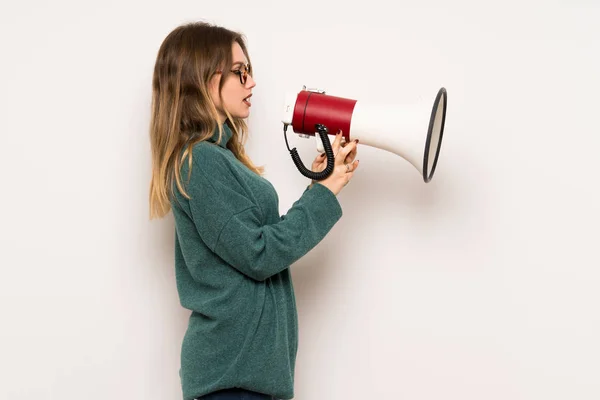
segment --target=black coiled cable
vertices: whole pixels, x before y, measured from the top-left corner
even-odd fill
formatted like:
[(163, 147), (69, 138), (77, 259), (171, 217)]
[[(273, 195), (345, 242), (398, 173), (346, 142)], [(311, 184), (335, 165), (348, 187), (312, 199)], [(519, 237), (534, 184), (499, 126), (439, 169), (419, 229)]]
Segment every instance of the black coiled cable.
[(290, 152), (293, 161), (300, 173), (311, 180), (319, 181), (325, 179), (330, 176), (334, 169), (334, 163), (335, 163), (333, 151), (328, 136), (328, 131), (327, 127), (321, 124), (316, 124), (316, 130), (320, 137), (327, 156), (327, 166), (322, 172), (315, 172), (308, 169), (303, 164), (296, 148), (290, 150), (287, 138), (287, 129), (288, 125), (284, 123), (284, 135), (287, 147)]

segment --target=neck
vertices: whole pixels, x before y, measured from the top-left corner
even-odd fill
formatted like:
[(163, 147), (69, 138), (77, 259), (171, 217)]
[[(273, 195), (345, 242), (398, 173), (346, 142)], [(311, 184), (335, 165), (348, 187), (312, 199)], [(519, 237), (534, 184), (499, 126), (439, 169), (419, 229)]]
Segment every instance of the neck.
[(222, 112), (223, 111), (218, 110), (218, 120), (219, 124), (223, 125), (227, 119), (226, 115)]

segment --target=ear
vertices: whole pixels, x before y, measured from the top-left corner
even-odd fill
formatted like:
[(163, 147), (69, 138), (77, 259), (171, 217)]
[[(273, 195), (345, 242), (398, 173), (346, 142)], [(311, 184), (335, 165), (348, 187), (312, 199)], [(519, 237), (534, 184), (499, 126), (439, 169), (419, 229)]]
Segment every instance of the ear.
[(222, 75), (218, 73), (216, 74), (214, 74), (208, 83), (209, 89), (211, 92), (211, 93), (215, 91), (218, 92), (218, 88), (220, 81)]
[(215, 74), (210, 80), (208, 83), (208, 87), (212, 100), (215, 104), (220, 104), (220, 99), (219, 86), (222, 74)]

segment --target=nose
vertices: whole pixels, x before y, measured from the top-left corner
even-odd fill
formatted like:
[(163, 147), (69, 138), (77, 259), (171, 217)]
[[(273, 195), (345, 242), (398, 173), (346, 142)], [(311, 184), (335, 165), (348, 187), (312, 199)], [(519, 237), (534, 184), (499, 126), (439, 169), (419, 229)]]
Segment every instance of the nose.
[(252, 76), (248, 74), (246, 82), (246, 88), (251, 89), (255, 87), (256, 86), (256, 82)]

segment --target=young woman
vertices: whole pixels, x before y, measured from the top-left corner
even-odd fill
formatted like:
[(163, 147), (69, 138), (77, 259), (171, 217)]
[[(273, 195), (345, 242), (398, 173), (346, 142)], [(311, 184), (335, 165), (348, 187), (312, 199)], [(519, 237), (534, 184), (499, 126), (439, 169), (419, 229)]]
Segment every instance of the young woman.
[[(248, 130), (244, 120), (250, 113), (252, 91), (255, 85), (249, 56), (242, 34), (204, 22), (181, 25), (167, 35), (159, 49), (154, 70), (151, 124), (152, 176), (150, 187), (150, 218), (162, 217), (172, 210), (176, 226), (175, 239), (175, 261), (177, 288), (182, 306), (191, 310), (188, 328), (182, 343), (180, 375), (184, 399), (291, 399), (294, 395), (294, 372), (298, 343), (297, 312), (289, 267), (319, 243), (342, 216), (342, 210), (336, 196), (351, 179), (357, 167), (355, 141), (341, 146), (341, 132), (334, 140), (335, 170), (326, 180), (311, 183), (285, 215), (280, 216), (276, 191), (246, 154), (243, 145)], [(312, 165), (313, 171), (322, 171), (326, 165), (326, 156), (317, 156)]]

